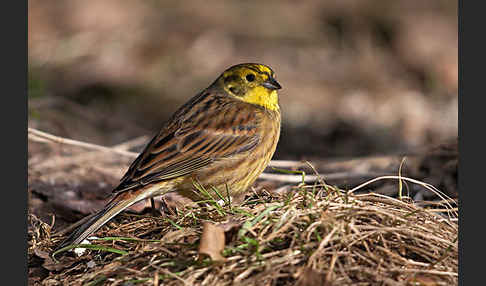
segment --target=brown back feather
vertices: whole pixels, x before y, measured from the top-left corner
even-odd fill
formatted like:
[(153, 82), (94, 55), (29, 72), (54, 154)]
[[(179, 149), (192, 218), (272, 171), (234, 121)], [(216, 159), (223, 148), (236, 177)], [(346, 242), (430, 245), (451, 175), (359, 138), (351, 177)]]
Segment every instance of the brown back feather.
[(171, 119), (166, 127), (162, 128), (161, 132), (152, 139), (141, 154), (135, 159), (122, 179), (120, 185), (112, 191), (116, 193), (136, 188), (145, 185), (187, 175), (197, 171), (217, 160), (243, 152), (251, 151), (262, 138), (258, 132), (262, 111), (254, 106), (214, 91), (204, 91), (196, 96), (178, 110)]

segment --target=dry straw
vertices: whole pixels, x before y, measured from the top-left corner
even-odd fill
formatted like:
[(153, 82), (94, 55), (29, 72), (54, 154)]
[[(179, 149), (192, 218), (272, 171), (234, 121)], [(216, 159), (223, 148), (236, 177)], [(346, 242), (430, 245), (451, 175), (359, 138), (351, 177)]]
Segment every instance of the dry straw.
[[(416, 203), (406, 198), (398, 199), (373, 193), (355, 194), (356, 188), (348, 192), (320, 183), (311, 185), (304, 183), (291, 187), (287, 193), (272, 197), (251, 195), (240, 205), (219, 204), (211, 197), (204, 206), (188, 206), (172, 214), (161, 216), (122, 214), (97, 232), (96, 236), (102, 238), (89, 242), (98, 249), (89, 249), (80, 257), (68, 251), (58, 255), (57, 265), (46, 255), (65, 235), (51, 234), (51, 226), (30, 215), (29, 246), (29, 267), (43, 267), (50, 270), (49, 275), (39, 283), (46, 285), (258, 285), (314, 285), (318, 280), (321, 285), (458, 285), (458, 238), (457, 208), (453, 207), (454, 202), (430, 185), (400, 176), (377, 179), (401, 180), (419, 184), (440, 196), (434, 203)], [(202, 225), (206, 220), (225, 228), (224, 262), (213, 263), (209, 257), (199, 258), (198, 247), (202, 232)], [(32, 262), (44, 258), (42, 266)], [(369, 186), (370, 181), (358, 187)], [(110, 249), (122, 251), (115, 254)]]

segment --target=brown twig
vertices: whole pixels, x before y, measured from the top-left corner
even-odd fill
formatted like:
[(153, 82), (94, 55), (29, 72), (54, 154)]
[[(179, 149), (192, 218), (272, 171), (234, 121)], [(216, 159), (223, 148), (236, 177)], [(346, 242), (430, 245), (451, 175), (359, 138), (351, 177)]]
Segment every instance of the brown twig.
[[(28, 128), (29, 139), (38, 142), (47, 143), (51, 142), (79, 147), (92, 150), (114, 153), (134, 158), (139, 155), (138, 153), (125, 150), (133, 146), (137, 145), (146, 140), (145, 135), (111, 147), (107, 147), (99, 145), (66, 138), (57, 136), (32, 128)], [(305, 183), (315, 182), (321, 179), (331, 180), (334, 179), (347, 179), (366, 178), (383, 175), (383, 173), (370, 172), (366, 173), (350, 172), (339, 172), (339, 173), (308, 175), (306, 175), (304, 179)], [(288, 183), (295, 183), (302, 182), (302, 176), (300, 175), (263, 173), (260, 177), (262, 179)], [(268, 166), (271, 167), (301, 167), (308, 166), (308, 163), (304, 162), (283, 160), (272, 160)]]
[(126, 156), (135, 157), (139, 154), (138, 153), (127, 151), (120, 149), (112, 148), (94, 144), (61, 137), (57, 136), (28, 127), (28, 135), (29, 139), (40, 142), (47, 140), (61, 144), (76, 146), (92, 150), (96, 150), (108, 152), (115, 153)]

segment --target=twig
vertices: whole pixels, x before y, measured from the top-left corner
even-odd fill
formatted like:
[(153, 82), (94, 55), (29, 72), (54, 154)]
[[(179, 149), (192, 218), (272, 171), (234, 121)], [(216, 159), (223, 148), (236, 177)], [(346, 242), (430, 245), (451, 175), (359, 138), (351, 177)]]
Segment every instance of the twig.
[[(340, 172), (336, 173), (313, 175), (306, 175), (304, 179), (304, 183), (310, 183), (319, 181), (320, 179), (331, 180), (348, 179), (352, 179), (372, 177), (381, 176), (386, 175), (382, 173), (360, 173), (344, 172)], [(262, 173), (259, 177), (259, 179), (273, 180), (274, 181), (289, 183), (302, 183), (302, 175), (280, 174), (266, 173)]]
[(83, 142), (71, 139), (60, 137), (47, 133), (29, 127), (28, 132), (29, 138), (35, 140), (39, 138), (41, 139), (45, 139), (61, 144), (76, 146), (93, 150), (98, 150), (103, 151), (120, 154), (126, 156), (134, 157), (138, 156), (138, 153), (117, 149), (112, 148), (94, 144)]
[(268, 165), (269, 167), (282, 168), (292, 168), (302, 167), (306, 166), (306, 163), (302, 161), (298, 161), (282, 160), (271, 160), (269, 164)]
[(120, 150), (129, 150), (129, 149), (147, 142), (149, 138), (145, 135), (138, 137), (121, 143), (116, 145), (112, 146), (112, 148)]
[(396, 268), (392, 268), (387, 271), (396, 272), (403, 272), (418, 273), (422, 273), (438, 275), (443, 275), (458, 276), (458, 273), (449, 271), (439, 271), (435, 270), (417, 269), (410, 269)]
[[(384, 176), (383, 174), (371, 173), (359, 173), (339, 172), (341, 173), (309, 175), (305, 176), (304, 182), (315, 182), (322, 178), (327, 180), (334, 179), (341, 179), (360, 178), (374, 176), (381, 176), (368, 181), (348, 191), (349, 194), (373, 182), (385, 179), (395, 179), (409, 181), (423, 186), (427, 189), (432, 191), (442, 199), (445, 200), (444, 196), (450, 199), (450, 198), (433, 186), (429, 184), (416, 180), (399, 176)], [(37, 130), (29, 127), (28, 130), (29, 139), (41, 142), (46, 142), (46, 140), (62, 144), (76, 146), (92, 150), (96, 150), (114, 153), (135, 158), (139, 153), (119, 149), (120, 145), (123, 147), (123, 143), (117, 146), (119, 148), (108, 147), (61, 137)], [(259, 178), (264, 179), (290, 183), (297, 183), (302, 181), (302, 175), (271, 174), (267, 173), (262, 173)], [(270, 167), (281, 166), (298, 166), (305, 165), (304, 162), (272, 160), (269, 165)], [(139, 137), (136, 141), (141, 140)], [(449, 205), (451, 209), (453, 207)]]
[[(398, 176), (381, 176), (368, 181), (363, 183), (352, 189), (347, 192), (347, 194), (350, 194), (359, 189), (362, 188), (367, 185), (380, 180), (387, 179), (392, 179), (403, 180), (411, 182), (422, 186), (429, 190), (442, 199), (440, 200), (447, 201), (452, 199), (444, 193), (442, 192), (432, 185), (429, 184), (421, 181), (406, 177)], [(452, 209), (453, 207), (448, 203), (446, 204)]]
[[(68, 145), (76, 146), (88, 149), (95, 150), (104, 151), (118, 154), (130, 157), (135, 157), (139, 155), (138, 153), (125, 150), (142, 143), (147, 140), (147, 136), (142, 136), (111, 147), (107, 147), (99, 145), (66, 138), (57, 136), (29, 127), (28, 130), (29, 139), (33, 141), (45, 143), (52, 142)], [(267, 165), (270, 167), (299, 167), (306, 166), (305, 162), (282, 160), (273, 160)]]
[[(34, 141), (46, 143), (51, 142), (68, 145), (76, 146), (88, 149), (109, 152), (135, 158), (139, 153), (127, 151), (122, 149), (146, 139), (141, 137), (116, 145), (113, 147), (107, 147), (99, 145), (66, 138), (57, 136), (28, 127), (28, 131), (29, 139)], [(270, 174), (262, 174), (264, 179), (268, 179), (273, 180), (291, 183), (295, 182), (299, 182), (303, 179), (301, 176)], [(295, 161), (273, 160), (269, 163), (269, 167), (289, 166), (293, 167), (300, 166), (305, 166), (305, 163)], [(343, 173), (332, 174), (324, 177), (329, 179), (329, 176), (335, 176), (338, 178), (343, 178), (345, 174)], [(313, 182), (317, 180), (317, 176), (307, 176), (306, 182)]]

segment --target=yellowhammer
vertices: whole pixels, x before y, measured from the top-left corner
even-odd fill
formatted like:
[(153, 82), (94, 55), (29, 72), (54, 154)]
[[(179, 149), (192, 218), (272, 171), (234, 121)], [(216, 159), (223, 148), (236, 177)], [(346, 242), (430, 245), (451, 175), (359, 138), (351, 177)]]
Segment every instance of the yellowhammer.
[(74, 231), (57, 249), (73, 244), (78, 244), (120, 212), (139, 201), (171, 192), (175, 192), (195, 200), (200, 198), (194, 190), (194, 181), (209, 191), (214, 187), (219, 190), (228, 190), (231, 195), (241, 194), (253, 183), (266, 167), (274, 153), (279, 138), (281, 119), (277, 91), (281, 87), (275, 79), (273, 70), (264, 64), (245, 63), (230, 67), (219, 76), (214, 83), (195, 96), (177, 110), (161, 130), (147, 145), (143, 151), (133, 162), (117, 187), (113, 191), (113, 196), (107, 205)]

